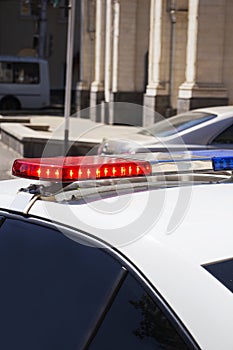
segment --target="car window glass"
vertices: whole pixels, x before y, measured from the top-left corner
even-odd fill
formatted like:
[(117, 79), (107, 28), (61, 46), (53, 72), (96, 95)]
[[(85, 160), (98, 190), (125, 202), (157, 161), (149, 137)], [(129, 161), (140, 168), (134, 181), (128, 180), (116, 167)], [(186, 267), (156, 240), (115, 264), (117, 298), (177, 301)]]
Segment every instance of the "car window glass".
[(15, 83), (24, 84), (38, 84), (40, 79), (39, 70), (39, 65), (38, 63), (22, 62), (18, 62), (13, 64), (14, 70), (14, 81)]
[(226, 129), (217, 136), (211, 143), (212, 144), (232, 144), (233, 142), (233, 125), (232, 125)]
[(226, 287), (232, 292), (233, 292), (233, 259), (229, 259), (229, 260), (217, 262), (206, 265), (202, 266), (217, 279)]
[(216, 117), (217, 116), (213, 114), (209, 114), (202, 112), (187, 112), (167, 119), (154, 124), (150, 127), (144, 129), (138, 132), (138, 133), (143, 135), (163, 137), (170, 136), (176, 133), (176, 132), (180, 132), (197, 125), (210, 120)]
[(67, 350), (77, 350), (83, 342), (82, 338), (96, 317), (105, 300), (106, 295), (111, 288), (121, 269), (121, 265), (101, 249), (93, 248), (73, 241), (65, 236), (55, 229), (13, 219), (7, 219), (0, 228), (0, 279), (1, 283), (0, 294), (0, 327), (1, 331), (0, 344), (0, 349), (42, 350), (46, 349)]
[(189, 349), (160, 309), (148, 294), (132, 276), (128, 275), (125, 281), (113, 303), (111, 308), (103, 322), (96, 336), (88, 349), (93, 350), (106, 349), (117, 350), (122, 349), (147, 350), (151, 349), (155, 350), (159, 349), (168, 350), (178, 350)]
[(3, 83), (8, 83), (25, 84), (39, 84), (40, 80), (39, 64), (38, 63), (26, 62), (0, 62), (0, 82)]

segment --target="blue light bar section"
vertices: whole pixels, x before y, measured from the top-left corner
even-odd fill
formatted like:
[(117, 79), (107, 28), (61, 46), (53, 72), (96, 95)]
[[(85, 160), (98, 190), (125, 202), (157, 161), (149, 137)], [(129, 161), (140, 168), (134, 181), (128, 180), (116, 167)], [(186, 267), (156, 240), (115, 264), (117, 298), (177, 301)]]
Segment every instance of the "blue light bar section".
[(214, 171), (232, 170), (233, 170), (233, 156), (228, 156), (226, 157), (213, 157), (212, 162)]

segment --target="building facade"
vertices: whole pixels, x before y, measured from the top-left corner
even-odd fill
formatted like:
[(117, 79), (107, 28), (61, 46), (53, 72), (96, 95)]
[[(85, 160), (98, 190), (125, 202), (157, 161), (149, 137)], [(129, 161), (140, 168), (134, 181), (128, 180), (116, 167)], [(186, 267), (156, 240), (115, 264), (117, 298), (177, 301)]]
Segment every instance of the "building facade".
[[(156, 117), (147, 115), (143, 110), (155, 111), (167, 117), (177, 113), (204, 106), (233, 104), (233, 81), (232, 77), (233, 65), (233, 0), (76, 0), (75, 20), (73, 74), (74, 109), (82, 111), (88, 108), (94, 113), (84, 112), (84, 117), (108, 123), (147, 125), (156, 121)], [(39, 54), (40, 26), (46, 23), (46, 40), (45, 56), (49, 61), (52, 94), (55, 102), (64, 103), (66, 69), (67, 29), (70, 0), (0, 0), (0, 54)], [(123, 114), (116, 108), (121, 101), (141, 106), (141, 114), (134, 117), (128, 113)], [(46, 6), (45, 18), (41, 18), (41, 7)], [(54, 2), (58, 4), (57, 8), (53, 6)]]
[[(67, 27), (69, 10), (68, 7), (69, 0), (63, 0), (57, 1), (58, 5), (54, 6), (55, 1), (45, 0), (0, 0), (0, 55), (20, 55), (39, 56), (48, 60), (50, 73), (50, 80), (52, 103), (60, 105), (64, 103), (64, 92), (66, 72)], [(79, 79), (79, 49), (80, 45), (79, 41), (80, 37), (80, 13), (79, 8), (80, 0), (77, 0), (76, 14), (74, 52), (73, 66), (74, 70), (73, 83), (73, 88), (75, 92), (76, 83)]]
[[(233, 0), (81, 0), (81, 6), (82, 17), (80, 35), (80, 79), (76, 86), (76, 101), (78, 110), (98, 105), (102, 105), (101, 117), (97, 112), (95, 117), (97, 121), (105, 114), (104, 121), (111, 123), (119, 123), (117, 112), (110, 117), (105, 108), (110, 102), (125, 102), (138, 104), (158, 112), (167, 117), (174, 114), (196, 108), (206, 106), (233, 104), (233, 51), (233, 23), (231, 19), (233, 15)], [(141, 119), (137, 120), (136, 124), (147, 125), (157, 120), (148, 119), (146, 115), (142, 115)], [(119, 122), (129, 124), (135, 124), (133, 120), (128, 120), (126, 115), (124, 120)]]

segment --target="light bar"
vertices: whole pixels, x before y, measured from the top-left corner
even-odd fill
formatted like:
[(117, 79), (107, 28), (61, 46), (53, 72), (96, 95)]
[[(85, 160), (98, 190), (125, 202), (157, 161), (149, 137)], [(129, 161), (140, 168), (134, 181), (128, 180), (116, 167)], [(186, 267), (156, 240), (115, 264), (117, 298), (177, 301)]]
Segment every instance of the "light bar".
[(118, 178), (143, 176), (152, 174), (151, 166), (149, 162), (142, 160), (136, 160), (116, 158), (111, 158), (103, 156), (81, 156), (76, 157), (65, 157), (43, 158), (27, 158), (15, 160), (12, 169), (12, 174), (19, 177), (39, 180), (45, 180), (61, 182), (71, 182), (80, 180), (95, 179)]
[(233, 170), (233, 156), (227, 156), (225, 157), (213, 157), (212, 160), (213, 167), (214, 171), (220, 171), (229, 170)]

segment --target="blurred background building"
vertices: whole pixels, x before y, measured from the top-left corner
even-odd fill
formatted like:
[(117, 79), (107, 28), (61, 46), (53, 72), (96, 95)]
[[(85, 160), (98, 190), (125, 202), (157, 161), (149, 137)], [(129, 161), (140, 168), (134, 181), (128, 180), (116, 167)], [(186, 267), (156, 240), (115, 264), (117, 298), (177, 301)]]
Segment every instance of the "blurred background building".
[[(102, 113), (94, 114), (95, 121), (103, 120), (107, 123), (148, 124), (152, 122), (145, 112), (134, 121), (125, 115), (121, 120), (115, 110), (110, 113), (108, 109), (109, 102), (127, 102), (142, 105), (158, 112), (168, 117), (178, 112), (205, 106), (233, 104), (233, 81), (232, 77), (233, 67), (233, 4), (232, 0), (76, 0), (73, 69), (73, 103), (77, 111), (100, 104)], [(70, 2), (66, 0), (55, 1), (43, 0), (0, 0), (0, 54), (28, 54), (42, 55), (49, 60), (52, 103), (63, 103), (65, 84), (67, 22)]]

